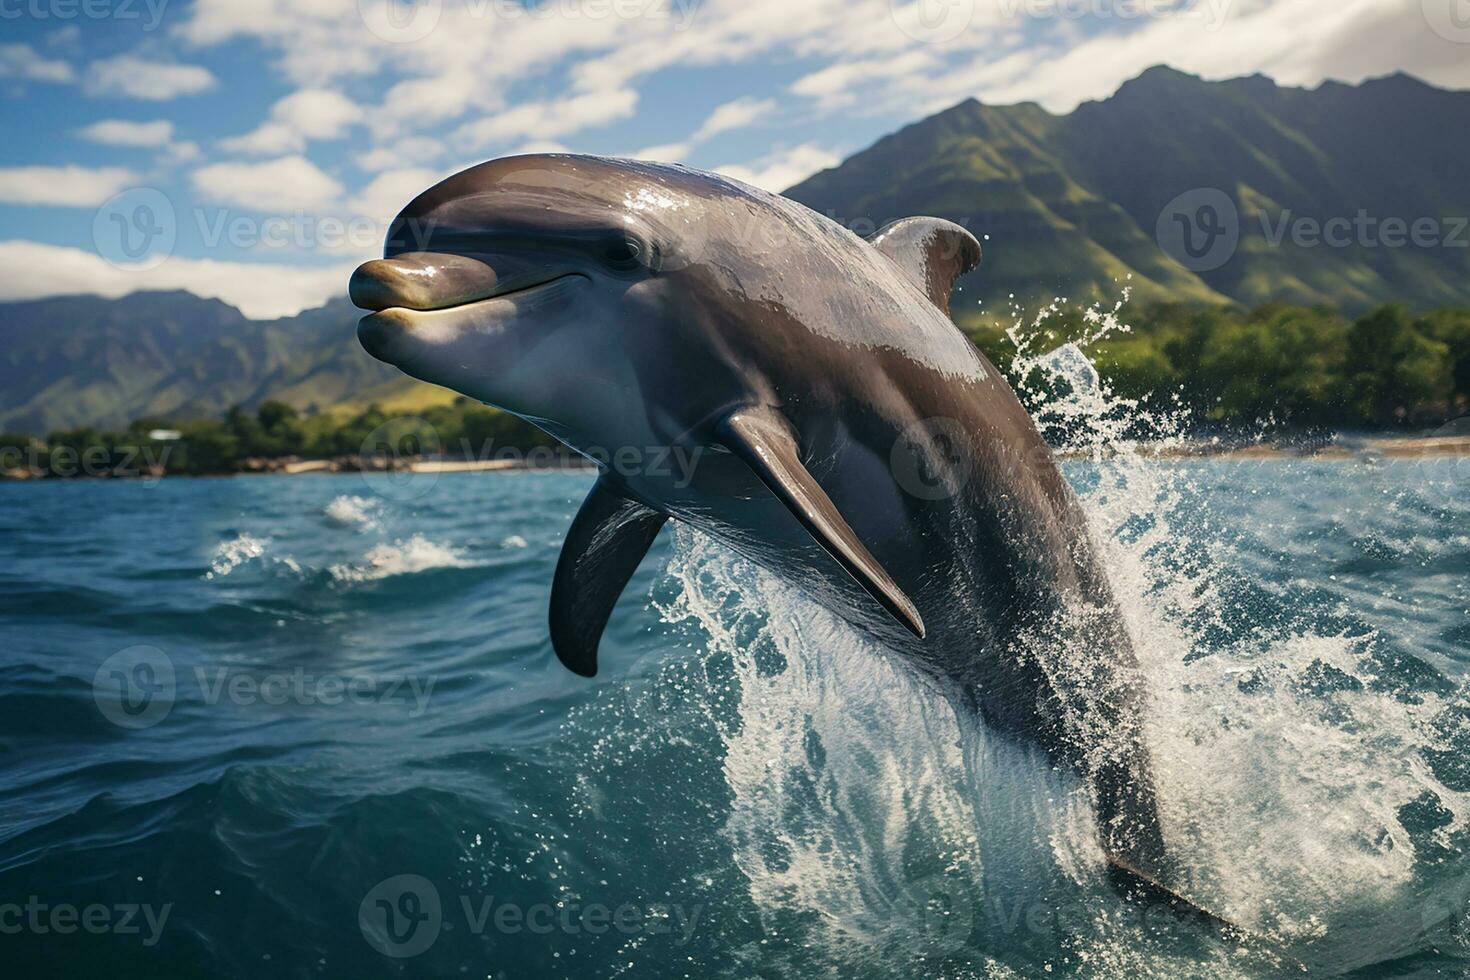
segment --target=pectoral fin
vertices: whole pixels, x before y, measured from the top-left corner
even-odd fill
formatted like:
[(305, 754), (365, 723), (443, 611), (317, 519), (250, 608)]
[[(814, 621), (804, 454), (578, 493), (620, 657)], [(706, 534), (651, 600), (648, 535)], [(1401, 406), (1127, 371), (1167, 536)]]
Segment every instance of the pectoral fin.
[(801, 461), (798, 446), (789, 423), (777, 411), (767, 408), (738, 409), (720, 422), (720, 441), (745, 461), (768, 488), (777, 496), (820, 544), (880, 605), (916, 636), (923, 638), (926, 630), (915, 606), (867, 549)]
[(949, 314), (951, 292), (958, 277), (976, 267), (981, 259), (981, 245), (971, 233), (959, 225), (943, 219), (928, 217), (911, 217), (889, 223), (868, 238), (869, 242), (903, 270), (940, 310)]
[(581, 676), (595, 676), (598, 643), (618, 598), (668, 517), (624, 496), (603, 477), (598, 480), (573, 521), (562, 548), (553, 583), (550, 608), (550, 631), (554, 652), (565, 667)]

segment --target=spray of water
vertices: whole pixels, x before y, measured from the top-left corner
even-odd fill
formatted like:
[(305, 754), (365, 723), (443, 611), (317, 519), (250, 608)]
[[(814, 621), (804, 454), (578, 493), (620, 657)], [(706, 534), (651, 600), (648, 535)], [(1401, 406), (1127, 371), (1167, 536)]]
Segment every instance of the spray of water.
[(1330, 974), (1458, 943), (1470, 796), (1438, 776), (1432, 759), (1466, 745), (1464, 695), (1384, 684), (1384, 662), (1372, 631), (1333, 631), (1289, 619), (1257, 624), (1240, 614), (1239, 589), (1271, 589), (1239, 571), (1245, 562), (1209, 496), (1231, 482), (1224, 463), (1182, 463), (1156, 458), (1185, 441), (1191, 421), (1169, 393), (1140, 401), (1119, 398), (1092, 365), (1087, 348), (1122, 330), (1121, 305), (1085, 311), (1081, 335), (1060, 346), (1047, 342), (1057, 305), (1012, 325), (1013, 376), (1044, 431), (1062, 448), (1107, 565), (1149, 688), (1146, 738), (1155, 764), (1167, 840), (1187, 871), (1193, 898), (1251, 930), (1259, 940), (1237, 945), (1187, 923), (1140, 914), (1102, 883), (1092, 818), (1074, 780), (962, 718), (872, 641), (707, 539), (681, 527), (668, 571), (671, 598), (659, 603), (665, 619), (697, 626), (707, 662), (728, 663), (736, 696), (710, 700), (709, 713), (724, 745), (724, 775), (733, 800), (724, 831), (762, 921), (761, 963), (772, 974), (852, 969), (871, 975), (912, 975), (916, 963), (935, 976), (1273, 976), (1302, 960)]

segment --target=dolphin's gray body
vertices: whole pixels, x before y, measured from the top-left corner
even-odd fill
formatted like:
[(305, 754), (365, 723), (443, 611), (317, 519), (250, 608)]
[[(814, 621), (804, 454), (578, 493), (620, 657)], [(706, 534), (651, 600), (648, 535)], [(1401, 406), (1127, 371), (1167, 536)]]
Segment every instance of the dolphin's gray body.
[(1172, 888), (1140, 718), (1142, 687), (1134, 654), (1077, 502), (1031, 420), (1002, 376), (964, 337), (947, 315), (952, 281), (979, 261), (980, 245), (959, 226), (929, 218), (905, 219), (864, 240), (794, 202), (715, 175), (641, 162), (566, 155), (537, 155), (495, 160), (449, 178), (412, 201), (393, 225), (384, 259), (365, 264), (353, 278), (353, 297), (370, 310), (358, 332), (366, 350), (414, 375), (521, 414), (577, 449), (673, 446), (698, 459), (691, 481), (606, 468), (568, 535), (553, 590), (551, 626), (555, 651), (572, 671), (595, 673), (597, 642), (618, 594), (666, 519), (685, 521), (783, 577), (885, 644), (944, 693), (961, 714), (977, 715), (992, 729), (1035, 746), (1082, 777), (1091, 791), (1103, 847), (1114, 870)]

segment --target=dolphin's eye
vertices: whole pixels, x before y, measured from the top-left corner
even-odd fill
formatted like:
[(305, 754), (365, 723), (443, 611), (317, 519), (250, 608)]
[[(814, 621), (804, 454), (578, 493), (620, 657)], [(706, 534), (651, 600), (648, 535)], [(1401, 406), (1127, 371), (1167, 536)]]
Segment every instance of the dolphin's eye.
[(623, 238), (609, 244), (605, 251), (605, 259), (612, 268), (624, 271), (630, 271), (641, 265), (643, 250), (639, 242), (627, 238)]

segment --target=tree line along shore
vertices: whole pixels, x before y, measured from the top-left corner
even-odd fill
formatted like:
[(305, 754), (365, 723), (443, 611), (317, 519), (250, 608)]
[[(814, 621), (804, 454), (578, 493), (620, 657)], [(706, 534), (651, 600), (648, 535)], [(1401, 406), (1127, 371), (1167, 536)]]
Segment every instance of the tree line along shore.
[[(1173, 410), (1186, 412), (1191, 427), (1213, 444), (1286, 437), (1307, 432), (1356, 431), (1403, 435), (1431, 431), (1470, 413), (1470, 309), (1443, 309), (1417, 315), (1400, 306), (1385, 306), (1353, 319), (1329, 308), (1272, 303), (1252, 310), (1172, 304), (1155, 305), (1129, 315), (1130, 329), (1113, 331), (1087, 347), (1087, 354), (1114, 395), (1147, 401), (1167, 392)], [(23, 433), (0, 434), (0, 476), (12, 478), (189, 475), (392, 468), (423, 459), (466, 461), (466, 468), (575, 465), (575, 459), (552, 438), (521, 419), (462, 397), (409, 416), (391, 415), (375, 404), (357, 413), (325, 412), (307, 415), (279, 401), (233, 408), (219, 418), (142, 418), (118, 433), (83, 427), (39, 436)], [(960, 317), (960, 325), (991, 361), (1009, 373), (1015, 368), (1016, 347), (1003, 325), (977, 314)], [(1079, 313), (1059, 313), (1046, 321), (1043, 349), (1082, 339), (1097, 328)], [(1049, 395), (1027, 384), (1022, 395), (1032, 401)]]

